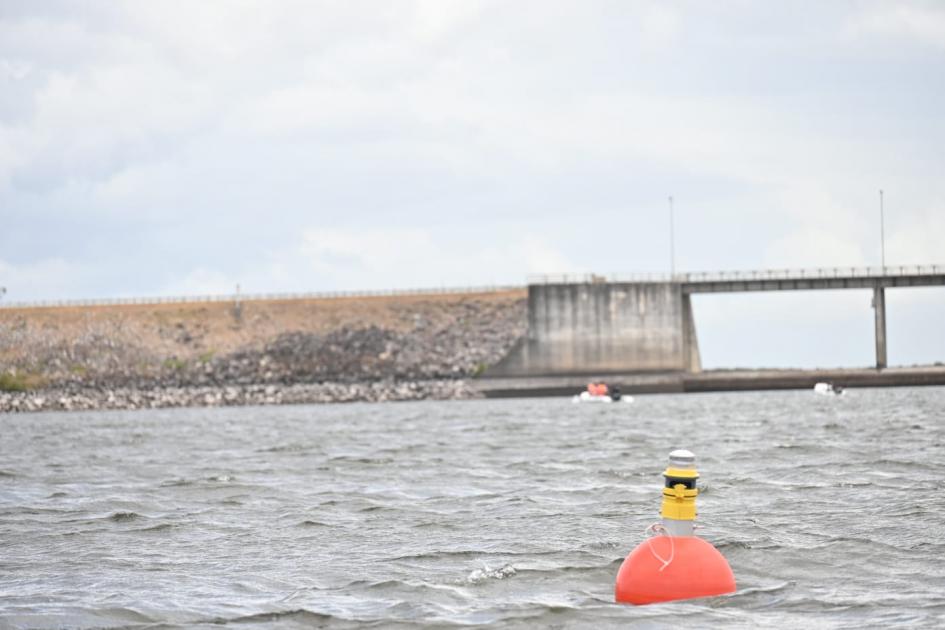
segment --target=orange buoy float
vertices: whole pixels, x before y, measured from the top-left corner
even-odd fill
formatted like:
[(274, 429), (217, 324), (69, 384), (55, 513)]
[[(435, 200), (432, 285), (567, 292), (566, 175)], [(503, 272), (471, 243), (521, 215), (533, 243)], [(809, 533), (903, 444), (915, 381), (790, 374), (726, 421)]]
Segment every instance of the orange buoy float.
[(644, 604), (713, 596), (734, 592), (736, 587), (733, 573), (727, 561), (717, 549), (706, 541), (694, 535), (693, 528), (696, 515), (696, 503), (698, 474), (695, 468), (695, 456), (688, 450), (671, 451), (669, 466), (663, 473), (665, 480), (661, 513), (662, 523), (653, 525), (646, 531), (660, 534), (646, 539), (629, 554), (618, 571), (615, 588), (615, 600), (619, 603)]

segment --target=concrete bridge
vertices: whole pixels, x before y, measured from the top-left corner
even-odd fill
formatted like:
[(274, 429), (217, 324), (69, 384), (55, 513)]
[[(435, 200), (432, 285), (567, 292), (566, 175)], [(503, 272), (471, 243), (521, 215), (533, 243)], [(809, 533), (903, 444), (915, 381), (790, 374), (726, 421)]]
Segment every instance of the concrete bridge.
[(620, 277), (586, 276), (540, 276), (528, 284), (528, 333), (504, 360), (489, 370), (489, 377), (627, 374), (634, 372), (700, 372), (701, 362), (690, 296), (695, 293), (847, 289), (872, 289), (875, 318), (876, 368), (885, 368), (887, 364), (886, 339), (885, 289), (889, 288), (945, 285), (945, 265), (872, 268), (844, 268), (698, 273)]

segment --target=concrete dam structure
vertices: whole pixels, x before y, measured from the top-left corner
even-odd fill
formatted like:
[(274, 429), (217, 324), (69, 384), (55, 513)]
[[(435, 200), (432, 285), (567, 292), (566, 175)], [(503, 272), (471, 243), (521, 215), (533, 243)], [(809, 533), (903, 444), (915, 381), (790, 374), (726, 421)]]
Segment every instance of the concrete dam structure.
[(546, 376), (564, 374), (606, 374), (633, 371), (656, 372), (700, 369), (700, 360), (690, 300), (679, 283), (665, 282), (592, 282), (533, 284), (528, 286), (528, 332), (503, 361), (490, 370), (490, 376)]
[(886, 368), (886, 337), (885, 292), (886, 288), (945, 285), (945, 266), (910, 266), (904, 267), (820, 269), (788, 271), (760, 271), (678, 274), (672, 277), (610, 280), (597, 276), (569, 277), (547, 277), (528, 286), (528, 327), (526, 335), (501, 362), (487, 372), (489, 377), (524, 377), (674, 372), (696, 373), (702, 370), (695, 322), (690, 296), (694, 293), (844, 289), (872, 289), (875, 322), (876, 368)]

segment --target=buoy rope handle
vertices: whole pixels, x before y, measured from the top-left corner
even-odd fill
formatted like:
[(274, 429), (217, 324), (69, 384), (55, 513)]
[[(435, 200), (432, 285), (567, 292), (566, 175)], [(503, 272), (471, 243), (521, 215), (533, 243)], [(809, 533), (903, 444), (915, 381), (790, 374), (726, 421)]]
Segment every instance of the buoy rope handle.
[[(673, 537), (668, 535), (664, 526), (659, 523), (653, 523), (645, 529), (645, 533), (648, 537), (647, 541), (649, 549), (654, 556), (662, 565), (659, 569), (660, 573), (673, 561), (675, 551)], [(670, 540), (671, 550), (669, 558), (665, 559), (656, 552), (652, 545), (652, 534), (667, 536)]]

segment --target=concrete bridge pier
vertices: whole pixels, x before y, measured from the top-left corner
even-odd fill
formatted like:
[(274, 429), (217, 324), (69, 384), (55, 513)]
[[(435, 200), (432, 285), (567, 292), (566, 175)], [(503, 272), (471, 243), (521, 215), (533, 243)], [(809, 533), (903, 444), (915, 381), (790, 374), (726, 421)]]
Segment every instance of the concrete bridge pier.
[(691, 373), (696, 373), (701, 372), (701, 358), (699, 350), (697, 334), (691, 301), (691, 296), (687, 293), (682, 293), (682, 312), (683, 322), (682, 326), (684, 369)]
[(886, 330), (885, 303), (885, 295), (883, 286), (874, 286), (873, 305), (874, 311), (875, 325), (876, 368), (881, 369), (887, 367)]

